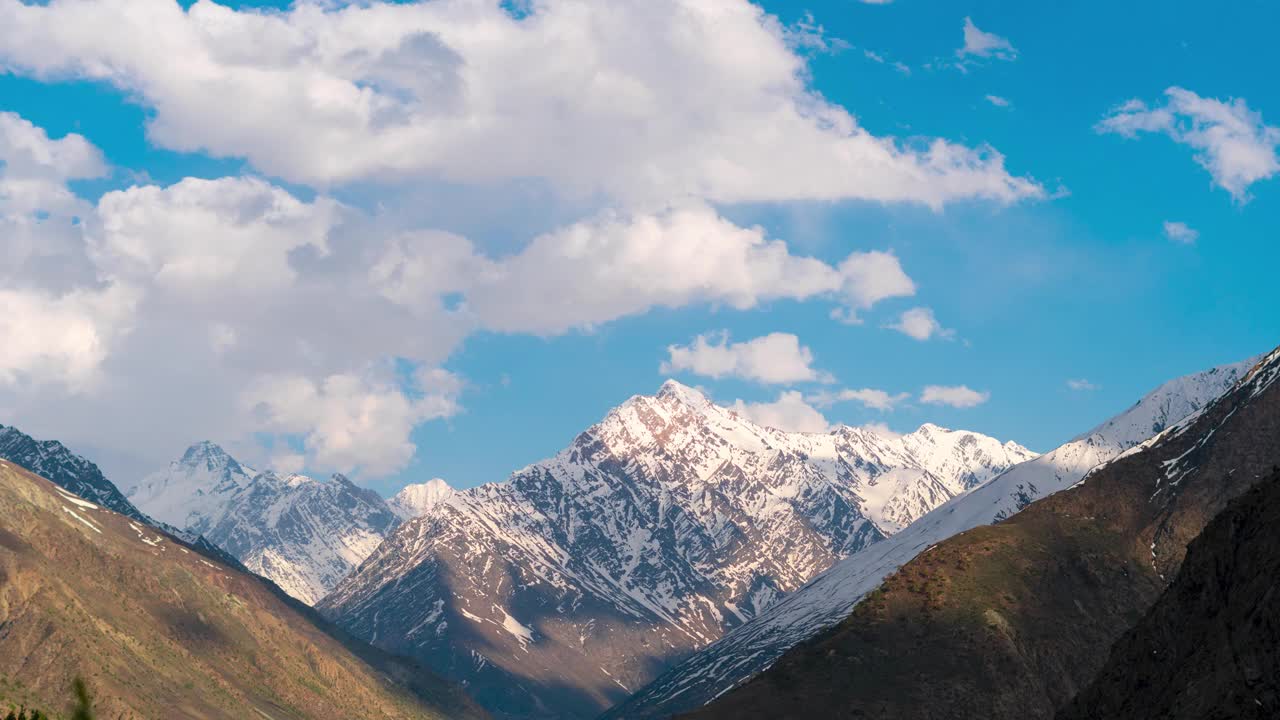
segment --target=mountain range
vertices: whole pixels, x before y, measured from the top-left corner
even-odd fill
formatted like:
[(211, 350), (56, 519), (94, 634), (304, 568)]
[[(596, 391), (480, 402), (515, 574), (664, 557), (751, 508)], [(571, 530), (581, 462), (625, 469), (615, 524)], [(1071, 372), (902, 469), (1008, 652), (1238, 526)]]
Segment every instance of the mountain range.
[(195, 443), (165, 469), (152, 474), (127, 490), (128, 499), (159, 520), (204, 536), (239, 559), (251, 571), (274, 581), (290, 595), (308, 604), (314, 604), (365, 559), (403, 519), (415, 515), (449, 493), (449, 487), (439, 480), (407, 487), (389, 503), (374, 492), (357, 486), (339, 473), (324, 481), (303, 475), (256, 470), (236, 460), (214, 442)]
[(610, 714), (617, 718), (665, 717), (700, 706), (774, 663), (786, 650), (845, 618), (862, 597), (877, 587), (886, 576), (927, 548), (962, 531), (1008, 518), (1035, 500), (1071, 486), (1093, 468), (1112, 459), (1200, 409), (1233, 386), (1255, 362), (1255, 358), (1172, 380), (1157, 388), (1122, 413), (1048, 453), (1014, 467), (978, 489), (943, 504), (891, 538), (848, 557), (747, 624), (678, 665), (628, 699)]
[[(1000, 523), (975, 527), (930, 547), (892, 574), (841, 622), (790, 650), (767, 670), (688, 716), (696, 718), (904, 717), (921, 718), (1051, 718), (1106, 669), (1111, 645), (1140, 623), (1179, 574), (1189, 544), (1229, 503), (1269, 476), (1280, 463), (1280, 352), (1278, 348), (1252, 367), (1225, 395), (1092, 471), (1066, 489), (1039, 500)], [(1187, 652), (1185, 641), (1150, 636), (1118, 646), (1118, 657), (1144, 644)], [(1188, 665), (1168, 669), (1208, 688), (1215, 674), (1199, 675)], [(1129, 678), (1134, 691), (1157, 697), (1152, 678)], [(1208, 614), (1242, 612), (1238, 606), (1201, 605)], [(1105, 689), (1080, 699), (1107, 708)], [(1228, 575), (1197, 578), (1200, 584), (1232, 582)], [(1172, 590), (1183, 595), (1200, 591), (1195, 582)], [(1242, 589), (1271, 580), (1240, 578)], [(1230, 698), (1208, 695), (1225, 709)], [(1227, 717), (1222, 709), (1204, 717)]]
[(930, 425), (900, 436), (864, 428), (842, 427), (824, 434), (789, 433), (753, 424), (688, 387), (669, 380), (656, 395), (629, 398), (554, 457), (519, 470), (508, 480), (453, 493), (422, 516), (405, 523), (316, 607), (348, 630), (390, 651), (414, 656), (461, 682), (494, 713), (516, 717), (591, 717), (619, 701), (669, 665), (746, 622), (841, 558), (883, 541), (938, 505), (979, 485), (1036, 454), (1016, 444)]

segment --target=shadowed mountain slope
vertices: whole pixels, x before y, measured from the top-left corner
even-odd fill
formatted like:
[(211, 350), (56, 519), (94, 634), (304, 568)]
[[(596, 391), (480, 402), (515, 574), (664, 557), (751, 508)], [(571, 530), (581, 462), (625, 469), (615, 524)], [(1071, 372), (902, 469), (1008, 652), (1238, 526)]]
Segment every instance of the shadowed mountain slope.
[(1234, 501), (1192, 542), (1176, 579), (1136, 627), (1127, 632), (1113, 647), (1109, 661), (1091, 685), (1057, 716), (1059, 720), (1090, 720), (1097, 718), (1192, 720), (1228, 719), (1257, 720), (1280, 717), (1280, 471), (1273, 471), (1271, 476)]
[(1090, 474), (1076, 486), (1035, 503), (1003, 523), (977, 527), (926, 550), (891, 576), (840, 624), (783, 656), (771, 669), (691, 715), (696, 718), (805, 717), (895, 718), (1049, 718), (1095, 678), (1116, 639), (1145, 614), (1180, 568), (1188, 543), (1231, 501), (1280, 464), (1280, 352), (1267, 354), (1233, 389), (1201, 411)]

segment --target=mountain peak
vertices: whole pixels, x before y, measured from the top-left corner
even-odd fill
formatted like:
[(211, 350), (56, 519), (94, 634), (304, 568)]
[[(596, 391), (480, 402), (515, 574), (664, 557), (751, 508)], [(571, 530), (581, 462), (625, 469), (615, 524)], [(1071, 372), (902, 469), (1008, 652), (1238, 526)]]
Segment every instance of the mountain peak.
[(444, 480), (440, 478), (433, 478), (425, 482), (407, 485), (387, 502), (394, 512), (404, 520), (408, 520), (422, 515), (453, 495), (456, 491)]
[(183, 465), (190, 466), (203, 466), (213, 469), (225, 466), (237, 462), (219, 445), (209, 440), (205, 440), (194, 443), (187, 448), (179, 462)]
[(662, 400), (673, 400), (694, 407), (701, 407), (710, 403), (709, 399), (697, 390), (672, 379), (668, 379), (662, 384), (655, 398)]

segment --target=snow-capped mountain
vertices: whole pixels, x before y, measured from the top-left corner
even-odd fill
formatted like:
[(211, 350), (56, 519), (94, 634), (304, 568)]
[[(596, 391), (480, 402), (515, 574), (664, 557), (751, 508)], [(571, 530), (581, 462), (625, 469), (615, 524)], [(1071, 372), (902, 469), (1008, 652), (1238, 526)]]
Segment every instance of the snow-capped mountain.
[(203, 441), (192, 446), (165, 470), (151, 474), (126, 493), (137, 506), (159, 519), (204, 535), (239, 559), (250, 570), (270, 579), (291, 595), (308, 604), (314, 604), (372, 552), (399, 521), (383, 499), (370, 490), (359, 488), (340, 474), (323, 481), (300, 475), (255, 470), (240, 463), (215, 444)]
[(126, 516), (149, 524), (154, 523), (123, 495), (117, 487), (106, 478), (96, 464), (72, 452), (57, 440), (38, 441), (15, 428), (0, 425), (0, 457), (33, 473), (49, 480), (66, 490), (84, 499)]
[(886, 576), (930, 546), (967, 529), (1007, 518), (1037, 499), (1074, 485), (1093, 468), (1112, 460), (1194, 413), (1233, 387), (1258, 359), (1252, 359), (1176, 379), (1160, 386), (1123, 413), (1050, 452), (1015, 467), (977, 489), (939, 506), (893, 537), (851, 555), (741, 627), (676, 666), (609, 713), (611, 718), (664, 718), (702, 705), (740, 682), (772, 665), (787, 649), (845, 618), (858, 601), (881, 583)]
[(618, 701), (670, 664), (745, 622), (837, 560), (883, 540), (933, 508), (1036, 454), (1016, 444), (929, 425), (903, 437), (847, 426), (825, 434), (789, 433), (753, 424), (679, 383), (667, 382), (655, 397), (632, 397), (554, 457), (519, 470), (509, 480), (454, 493), (420, 517), (405, 523), (317, 607), (353, 632), (395, 652), (415, 655), (466, 684), (481, 702), (500, 715), (590, 717)]
[(442, 479), (434, 478), (426, 482), (407, 485), (388, 501), (388, 507), (403, 520), (408, 520), (422, 515), (453, 494), (455, 490)]

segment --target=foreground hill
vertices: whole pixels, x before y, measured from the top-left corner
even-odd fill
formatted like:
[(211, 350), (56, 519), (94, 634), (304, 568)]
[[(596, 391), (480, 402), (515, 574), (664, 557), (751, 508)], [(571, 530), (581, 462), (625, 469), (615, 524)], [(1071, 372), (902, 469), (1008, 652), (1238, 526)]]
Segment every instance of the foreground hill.
[(1180, 569), (1187, 545), (1215, 515), (1280, 463), (1280, 349), (1268, 354), (1230, 391), (1204, 409), (1092, 473), (1074, 487), (1036, 502), (1002, 523), (976, 527), (926, 550), (891, 576), (838, 626), (787, 653), (770, 669), (693, 714), (696, 718), (792, 717), (941, 718), (1049, 718), (1096, 677), (1114, 641), (1141, 618)]
[(819, 434), (789, 433), (751, 423), (680, 383), (667, 382), (655, 396), (632, 397), (578, 437), (557, 456), (517, 471), (509, 480), (460, 491), (436, 502), (423, 516), (403, 524), (317, 607), (354, 633), (393, 652), (419, 657), (447, 676), (466, 682), (476, 698), (496, 713), (519, 717), (594, 717), (668, 666), (746, 621), (841, 558), (882, 540), (938, 505), (981, 484), (1035, 454), (1013, 443), (928, 425), (901, 437), (850, 426)]
[(482, 715), (460, 692), (420, 668), (327, 630), (313, 613), (261, 579), (208, 559), (172, 537), (75, 495), (6, 461), (0, 461), (0, 679), (0, 701), (11, 699), (50, 709), (65, 707), (72, 678), (83, 676), (93, 689), (101, 718), (272, 718), (276, 720), (337, 717), (394, 718), (478, 717)]
[(1277, 580), (1280, 576), (1280, 469), (1219, 514), (1190, 546), (1176, 579), (1138, 624), (1115, 644), (1108, 662), (1093, 683), (1056, 717), (1060, 720), (1091, 720), (1095, 718), (1198, 720), (1209, 718), (1260, 720), (1280, 717), (1280, 599), (1277, 595)]
[(1091, 469), (1114, 458), (1203, 407), (1231, 388), (1257, 362), (1256, 358), (1167, 381), (1120, 414), (1038, 458), (1019, 464), (995, 479), (934, 509), (904, 530), (845, 559), (796, 592), (785, 597), (757, 617), (669, 671), (617, 707), (608, 716), (620, 720), (669, 717), (704, 704), (774, 663), (785, 651), (846, 618), (857, 603), (893, 571), (929, 547), (960, 532), (1010, 517), (1033, 501), (1073, 485)]

